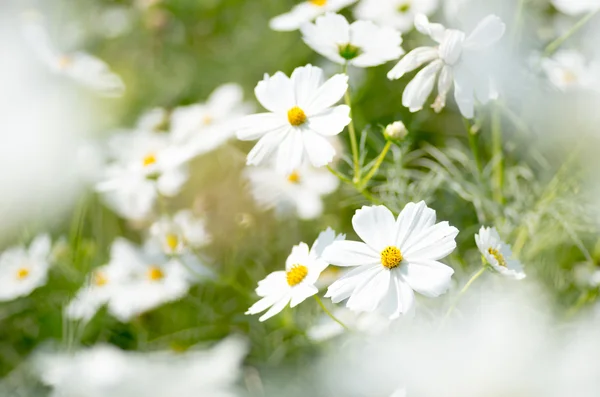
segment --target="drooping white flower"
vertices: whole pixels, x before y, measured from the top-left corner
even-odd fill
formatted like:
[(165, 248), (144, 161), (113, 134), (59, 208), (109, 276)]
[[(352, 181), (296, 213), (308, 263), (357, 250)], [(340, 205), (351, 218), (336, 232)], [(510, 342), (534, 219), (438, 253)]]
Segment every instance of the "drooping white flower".
[(290, 12), (278, 16), (270, 20), (269, 24), (272, 29), (278, 31), (291, 31), (299, 29), (304, 24), (313, 20), (318, 16), (330, 12), (336, 12), (356, 2), (358, 0), (306, 0), (295, 6)]
[(348, 241), (336, 241), (323, 252), (323, 259), (328, 263), (339, 266), (351, 266), (356, 267), (330, 286), (325, 297), (331, 297), (334, 303), (348, 299), (346, 306), (355, 312), (372, 312), (377, 310), (393, 319), (413, 311), (414, 307), (414, 291), (429, 297), (436, 297), (444, 293), (449, 287), (453, 269), (438, 261), (450, 254), (456, 246), (455, 240), (458, 230), (445, 222), (436, 223), (436, 213), (422, 201), (418, 203), (408, 203), (396, 220), (390, 210), (383, 206), (365, 206), (355, 212), (352, 221), (354, 230), (364, 242)]
[(34, 13), (28, 13), (23, 17), (22, 30), (25, 38), (28, 42), (37, 58), (48, 67), (51, 72), (68, 77), (80, 84), (93, 90), (102, 95), (109, 97), (118, 97), (124, 95), (125, 85), (119, 76), (113, 73), (105, 62), (85, 52), (79, 51), (63, 52), (55, 47), (40, 16)]
[(301, 168), (286, 176), (276, 172), (273, 168), (263, 167), (247, 168), (244, 173), (245, 177), (249, 180), (252, 194), (258, 204), (266, 208), (274, 208), (280, 214), (292, 212), (302, 219), (315, 219), (323, 213), (323, 204), (322, 197), (335, 191), (339, 185), (339, 180), (326, 169), (316, 169), (304, 163)]
[(242, 362), (247, 350), (247, 344), (239, 338), (229, 337), (207, 350), (190, 350), (184, 353), (177, 353), (164, 351), (148, 353), (125, 351), (109, 345), (97, 345), (87, 349), (68, 353), (54, 353), (50, 352), (38, 353), (35, 359), (35, 369), (43, 383), (51, 387), (53, 397), (103, 397), (107, 396), (118, 397), (144, 396), (149, 397), (162, 397), (172, 395), (183, 397), (203, 396), (218, 397), (235, 397), (235, 383), (240, 375)]
[(106, 167), (103, 180), (96, 185), (96, 190), (102, 193), (105, 200), (119, 215), (129, 219), (137, 220), (146, 218), (152, 211), (159, 195), (171, 197), (177, 194), (188, 178), (187, 162), (193, 155), (188, 149), (174, 144), (168, 134), (138, 130), (119, 133), (111, 137), (109, 144), (112, 160)]
[(199, 155), (211, 151), (235, 136), (235, 127), (240, 118), (249, 113), (251, 109), (249, 105), (243, 102), (243, 90), (238, 84), (224, 84), (214, 90), (206, 102), (176, 108), (171, 115), (171, 131), (174, 140), (192, 147), (190, 150)]
[(587, 89), (600, 90), (600, 64), (597, 62), (588, 62), (582, 54), (574, 50), (560, 50), (550, 58), (545, 58), (541, 60), (541, 66), (550, 81), (554, 86), (563, 91), (582, 89)]
[(404, 52), (401, 46), (402, 40), (400, 33), (389, 27), (380, 27), (369, 21), (357, 21), (351, 24), (341, 15), (333, 13), (328, 13), (317, 18), (314, 24), (308, 23), (301, 27), (304, 42), (317, 52), (334, 62), (341, 64), (347, 63), (359, 67), (367, 67), (376, 66), (400, 57)]
[(513, 258), (513, 256), (510, 245), (503, 242), (495, 228), (481, 227), (478, 234), (475, 235), (475, 239), (478, 249), (495, 271), (504, 276), (514, 278), (518, 280), (522, 279), (526, 277), (522, 264), (518, 260)]
[(38, 236), (33, 240), (28, 248), (21, 246), (9, 248), (0, 255), (0, 301), (8, 301), (28, 295), (37, 288), (44, 285), (47, 281), (48, 270), (50, 265), (49, 258), (51, 247), (51, 241), (48, 235), (44, 234)]
[(403, 93), (402, 104), (412, 112), (420, 111), (433, 90), (434, 84), (438, 81), (438, 95), (431, 107), (437, 112), (441, 111), (445, 106), (447, 94), (454, 84), (454, 97), (463, 116), (467, 118), (474, 117), (475, 98), (483, 103), (496, 98), (498, 94), (494, 89), (492, 80), (487, 72), (476, 65), (475, 60), (479, 52), (489, 47), (500, 39), (505, 33), (505, 24), (496, 15), (490, 15), (484, 18), (468, 36), (462, 31), (445, 28), (442, 24), (430, 23), (425, 15), (420, 14), (415, 17), (415, 26), (418, 31), (429, 36), (440, 45), (433, 47), (419, 47), (407, 53), (388, 74), (388, 79), (398, 79), (410, 72), (428, 63), (413, 79), (406, 87)]
[(402, 32), (409, 32), (413, 27), (416, 14), (424, 14), (428, 16), (434, 13), (438, 6), (438, 0), (361, 0), (354, 10), (354, 13), (357, 19), (368, 20), (372, 21), (382, 26), (388, 26), (397, 29)]
[(153, 239), (157, 241), (165, 254), (170, 255), (179, 255), (188, 251), (189, 248), (198, 248), (210, 242), (210, 237), (205, 227), (204, 220), (195, 216), (190, 210), (181, 210), (172, 217), (163, 217), (154, 223), (150, 228), (150, 233)]
[(574, 16), (579, 15), (590, 12), (600, 9), (600, 0), (550, 0), (556, 9), (565, 14)]
[(324, 249), (335, 241), (344, 240), (344, 235), (336, 235), (333, 229), (329, 228), (321, 233), (310, 249), (307, 244), (301, 243), (293, 247), (291, 252), (286, 261), (285, 271), (275, 271), (259, 282), (255, 292), (262, 298), (249, 308), (246, 314), (255, 314), (268, 311), (258, 319), (262, 322), (270, 318), (282, 311), (289, 304), (293, 308), (309, 297), (319, 293), (315, 284), (321, 273), (328, 265), (321, 257)]
[(336, 151), (327, 139), (340, 133), (351, 120), (349, 116), (350, 108), (345, 105), (334, 106), (343, 96), (348, 87), (348, 75), (338, 73), (325, 82), (322, 69), (309, 65), (295, 69), (290, 78), (281, 72), (277, 72), (271, 77), (267, 75), (255, 88), (255, 93), (258, 100), (269, 112), (246, 116), (240, 121), (236, 137), (242, 140), (259, 140), (248, 155), (247, 165), (259, 165), (274, 157), (276, 168), (280, 173), (288, 175), (301, 166), (305, 157), (316, 167), (324, 166), (332, 162)]

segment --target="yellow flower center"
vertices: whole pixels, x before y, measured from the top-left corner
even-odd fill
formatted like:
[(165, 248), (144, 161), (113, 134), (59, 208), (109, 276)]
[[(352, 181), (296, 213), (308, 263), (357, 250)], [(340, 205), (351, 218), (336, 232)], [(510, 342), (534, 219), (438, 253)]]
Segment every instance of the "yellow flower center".
[(62, 55), (58, 60), (58, 65), (60, 69), (65, 69), (69, 67), (73, 62), (72, 58), (71, 57), (67, 55)]
[(563, 81), (568, 84), (574, 83), (577, 81), (577, 77), (574, 72), (573, 72), (569, 70), (564, 70), (563, 73)]
[(165, 237), (165, 241), (167, 246), (173, 251), (176, 249), (179, 243), (179, 239), (177, 235), (173, 234), (167, 234)]
[(104, 273), (98, 271), (93, 274), (93, 284), (98, 287), (106, 285), (108, 283), (108, 279)]
[(152, 267), (151, 265), (147, 273), (147, 276), (150, 281), (159, 281), (165, 277), (164, 272), (157, 266), (153, 265)]
[(292, 183), (296, 184), (300, 182), (300, 176), (298, 172), (297, 171), (293, 171), (287, 178), (290, 183)]
[(400, 265), (403, 259), (401, 252), (397, 247), (393, 246), (387, 246), (381, 253), (381, 264), (388, 269), (392, 269)]
[(488, 248), (488, 253), (494, 257), (497, 261), (499, 266), (506, 267), (507, 267), (506, 261), (503, 255), (496, 249), (492, 248)]
[(317, 6), (322, 7), (326, 5), (327, 4), (327, 0), (309, 0), (310, 3)]
[(30, 271), (28, 268), (24, 267), (18, 269), (16, 276), (18, 280), (22, 280), (28, 277), (30, 273)]
[(300, 108), (297, 106), (295, 106), (289, 110), (287, 114), (289, 123), (294, 126), (299, 126), (305, 123), (307, 118), (307, 117), (304, 111)]
[(144, 157), (143, 160), (143, 166), (146, 167), (147, 167), (157, 162), (156, 157), (154, 153), (150, 153)]
[(303, 281), (308, 274), (308, 270), (306, 266), (299, 264), (295, 264), (287, 273), (287, 281), (289, 285), (293, 287)]
[(213, 122), (213, 118), (209, 115), (205, 115), (202, 120), (202, 124), (205, 125), (209, 125)]

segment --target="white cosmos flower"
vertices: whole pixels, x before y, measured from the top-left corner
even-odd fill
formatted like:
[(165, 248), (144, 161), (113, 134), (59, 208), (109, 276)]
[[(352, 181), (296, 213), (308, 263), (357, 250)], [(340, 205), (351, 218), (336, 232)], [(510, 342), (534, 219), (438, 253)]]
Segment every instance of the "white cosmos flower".
[(522, 279), (526, 277), (521, 262), (513, 258), (510, 245), (503, 242), (495, 228), (491, 228), (481, 227), (478, 234), (475, 235), (476, 244), (479, 250), (489, 264), (499, 273), (504, 276), (514, 278), (518, 280)]
[(343, 96), (348, 87), (348, 75), (338, 73), (325, 82), (322, 69), (310, 65), (295, 69), (290, 78), (281, 72), (277, 72), (271, 77), (267, 75), (255, 88), (255, 93), (258, 100), (269, 112), (246, 116), (240, 121), (237, 136), (241, 140), (259, 140), (248, 155), (247, 165), (259, 165), (270, 159), (274, 153), (276, 169), (283, 174), (289, 174), (300, 167), (305, 157), (316, 167), (324, 166), (330, 163), (336, 154), (333, 146), (326, 139), (339, 134), (350, 121), (350, 108), (345, 105), (334, 106)]
[(36, 57), (54, 73), (68, 77), (80, 84), (89, 88), (104, 96), (113, 97), (118, 97), (123, 95), (125, 88), (124, 84), (120, 77), (112, 72), (105, 62), (85, 52), (79, 51), (64, 52), (59, 50), (53, 45), (46, 28), (40, 16), (34, 13), (28, 13), (23, 17), (22, 30), (25, 38), (31, 46)]
[(323, 213), (323, 204), (322, 197), (335, 191), (339, 185), (339, 180), (326, 169), (317, 169), (305, 164), (300, 168), (286, 176), (276, 172), (273, 168), (259, 167), (247, 168), (244, 172), (245, 177), (249, 180), (252, 194), (259, 205), (266, 208), (274, 208), (280, 214), (292, 212), (302, 219), (315, 219)]
[(344, 240), (344, 235), (336, 235), (333, 229), (329, 228), (321, 233), (310, 249), (307, 244), (301, 243), (293, 247), (291, 252), (286, 261), (285, 271), (275, 271), (259, 282), (255, 292), (262, 298), (249, 308), (246, 314), (257, 314), (270, 309), (258, 319), (262, 322), (270, 318), (282, 311), (289, 304), (293, 308), (309, 297), (318, 293), (318, 289), (315, 284), (321, 273), (328, 265), (321, 257), (324, 249), (335, 241)]
[(102, 193), (106, 202), (120, 215), (128, 219), (138, 220), (148, 217), (151, 213), (159, 195), (171, 197), (177, 194), (188, 178), (188, 171), (186, 163), (193, 155), (188, 149), (174, 144), (169, 134), (139, 130), (119, 133), (110, 138), (109, 145), (113, 160), (106, 167), (103, 180), (96, 185), (96, 190)]
[(550, 0), (556, 9), (565, 14), (574, 16), (583, 14), (584, 13), (592, 12), (600, 8), (600, 0)]
[(269, 24), (272, 29), (278, 31), (291, 31), (299, 29), (304, 24), (313, 20), (318, 16), (330, 12), (336, 12), (356, 2), (356, 0), (306, 0), (295, 6), (290, 12), (278, 16), (270, 20)]
[(171, 115), (171, 132), (175, 140), (192, 147), (191, 151), (197, 154), (201, 154), (211, 151), (235, 136), (235, 126), (241, 117), (251, 112), (251, 107), (243, 101), (243, 90), (238, 84), (223, 84), (213, 91), (206, 102), (176, 108)]
[(497, 93), (493, 87), (493, 83), (488, 73), (475, 62), (479, 52), (489, 47), (496, 42), (503, 36), (505, 29), (504, 23), (495, 15), (490, 15), (484, 18), (468, 36), (463, 32), (453, 29), (446, 29), (442, 24), (430, 23), (425, 15), (419, 14), (415, 19), (415, 26), (418, 31), (429, 36), (440, 45), (433, 47), (419, 47), (407, 53), (388, 74), (388, 79), (398, 79), (410, 72), (428, 63), (413, 79), (406, 87), (403, 93), (402, 104), (412, 112), (421, 110), (433, 89), (437, 78), (438, 84), (438, 95), (432, 106), (437, 113), (445, 107), (447, 94), (454, 84), (454, 97), (463, 116), (467, 118), (474, 118), (474, 110), (475, 98), (484, 103), (497, 97)]
[(589, 89), (600, 90), (600, 64), (597, 62), (588, 62), (582, 54), (574, 50), (560, 50), (550, 58), (544, 58), (541, 62), (541, 66), (551, 83), (560, 90), (565, 91), (576, 89)]
[(372, 21), (382, 26), (388, 26), (397, 29), (402, 32), (409, 32), (413, 27), (416, 14), (432, 15), (438, 7), (438, 0), (361, 0), (354, 10), (354, 14), (357, 19), (368, 20)]
[(8, 301), (28, 295), (34, 290), (47, 282), (47, 278), (49, 266), (49, 258), (51, 247), (51, 241), (48, 235), (44, 234), (38, 236), (33, 240), (28, 248), (21, 246), (9, 248), (0, 255), (0, 301)]
[(203, 246), (210, 242), (210, 237), (205, 227), (204, 220), (195, 216), (190, 210), (181, 210), (172, 217), (164, 216), (153, 224), (150, 228), (150, 234), (158, 243), (166, 255), (179, 255), (188, 251), (189, 248), (198, 248)]
[(428, 297), (436, 297), (444, 293), (449, 287), (453, 269), (438, 261), (450, 254), (456, 246), (455, 240), (458, 230), (445, 222), (436, 223), (436, 213), (422, 201), (418, 203), (408, 203), (396, 220), (390, 210), (383, 206), (365, 206), (355, 212), (352, 221), (355, 232), (365, 242), (349, 241), (337, 241), (324, 250), (323, 258), (326, 262), (338, 266), (352, 266), (356, 267), (330, 286), (325, 297), (331, 297), (335, 304), (348, 298), (346, 306), (355, 312), (372, 312), (376, 310), (394, 320), (401, 314), (412, 313), (414, 306), (414, 290)]
[(317, 52), (334, 62), (341, 64), (347, 63), (359, 67), (367, 67), (376, 66), (400, 57), (404, 52), (401, 46), (402, 40), (400, 33), (389, 27), (380, 27), (369, 21), (357, 21), (351, 24), (341, 15), (333, 13), (327, 13), (326, 15), (318, 17), (314, 24), (309, 23), (302, 26), (301, 30), (304, 42)]

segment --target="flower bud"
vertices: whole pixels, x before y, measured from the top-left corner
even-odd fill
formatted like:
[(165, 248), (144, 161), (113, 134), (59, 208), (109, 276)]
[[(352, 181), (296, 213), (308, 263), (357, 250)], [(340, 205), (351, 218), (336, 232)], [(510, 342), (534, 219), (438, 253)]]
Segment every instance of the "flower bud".
[(402, 140), (408, 135), (408, 131), (402, 121), (397, 121), (388, 125), (387, 125), (384, 131), (384, 135), (386, 139), (395, 140)]

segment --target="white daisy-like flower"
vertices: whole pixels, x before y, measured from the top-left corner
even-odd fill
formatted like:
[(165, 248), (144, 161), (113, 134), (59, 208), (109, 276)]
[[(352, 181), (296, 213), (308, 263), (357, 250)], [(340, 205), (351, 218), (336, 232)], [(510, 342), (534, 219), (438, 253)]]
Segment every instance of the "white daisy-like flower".
[(344, 240), (344, 235), (336, 235), (333, 229), (329, 228), (321, 233), (310, 249), (307, 244), (301, 243), (293, 247), (291, 252), (286, 261), (285, 271), (275, 271), (259, 282), (255, 292), (262, 298), (249, 308), (246, 314), (257, 314), (270, 309), (258, 319), (262, 322), (270, 318), (282, 311), (289, 304), (293, 308), (309, 297), (318, 293), (318, 289), (315, 284), (321, 273), (328, 265), (321, 257), (324, 249), (335, 241)]
[(486, 260), (492, 267), (497, 272), (504, 276), (514, 278), (518, 280), (522, 279), (526, 277), (522, 264), (518, 260), (513, 258), (513, 256), (510, 245), (503, 242), (495, 228), (481, 227), (478, 234), (475, 235), (476, 244), (479, 250)]
[(106, 167), (103, 179), (96, 186), (96, 190), (102, 194), (106, 202), (120, 215), (128, 219), (138, 220), (146, 218), (151, 214), (159, 195), (171, 197), (179, 193), (181, 188), (188, 178), (188, 171), (186, 162), (194, 156), (186, 148), (175, 145), (168, 134), (140, 130), (120, 133), (113, 136), (109, 143), (110, 150), (113, 160)]
[(551, 0), (554, 7), (561, 12), (568, 15), (575, 16), (595, 11), (600, 9), (600, 0)]
[(589, 89), (600, 90), (600, 64), (597, 62), (588, 62), (584, 56), (579, 52), (575, 50), (560, 50), (550, 58), (545, 58), (541, 60), (541, 66), (550, 81), (554, 86), (563, 91), (582, 89)]
[(48, 235), (44, 234), (38, 236), (33, 240), (28, 248), (21, 246), (9, 248), (0, 255), (0, 301), (9, 301), (21, 297), (29, 295), (35, 289), (46, 284), (49, 266), (49, 257), (51, 249), (51, 241)]
[(350, 121), (350, 108), (345, 105), (334, 106), (344, 95), (348, 87), (348, 75), (338, 73), (325, 82), (322, 69), (310, 65), (295, 69), (290, 78), (281, 72), (277, 72), (271, 77), (267, 75), (255, 88), (255, 93), (258, 100), (269, 112), (246, 116), (240, 121), (236, 137), (242, 140), (259, 140), (248, 155), (247, 165), (259, 165), (275, 157), (275, 164), (278, 172), (288, 175), (300, 167), (305, 157), (317, 168), (331, 163), (336, 153), (328, 138), (339, 134)]
[(245, 177), (249, 180), (252, 194), (258, 204), (265, 208), (274, 208), (278, 214), (284, 214), (292, 212), (302, 219), (315, 219), (323, 213), (323, 202), (322, 197), (335, 191), (339, 185), (339, 180), (326, 169), (318, 169), (305, 164), (301, 168), (286, 176), (276, 172), (273, 168), (263, 167), (247, 168), (244, 173)]
[(54, 73), (65, 76), (84, 86), (89, 88), (104, 96), (111, 97), (117, 97), (122, 96), (125, 90), (125, 85), (119, 76), (112, 72), (105, 62), (85, 52), (79, 51), (66, 52), (58, 50), (54, 45), (42, 20), (34, 11), (26, 14), (23, 19), (22, 30), (25, 38), (31, 46), (36, 57)]
[(312, 21), (317, 17), (328, 12), (336, 12), (356, 2), (358, 0), (305, 0), (293, 8), (290, 12), (283, 14), (271, 19), (269, 23), (271, 29), (278, 31), (293, 31), (298, 29), (306, 23)]
[(436, 297), (446, 292), (449, 287), (453, 269), (438, 261), (451, 253), (456, 247), (455, 238), (459, 231), (445, 222), (436, 223), (436, 213), (422, 201), (418, 203), (408, 203), (396, 220), (390, 210), (384, 206), (365, 206), (355, 212), (352, 221), (355, 232), (365, 242), (349, 241), (336, 241), (324, 250), (323, 259), (328, 263), (338, 266), (351, 266), (356, 267), (330, 286), (325, 296), (331, 298), (335, 304), (347, 299), (346, 307), (357, 312), (372, 312), (376, 310), (394, 320), (402, 314), (412, 313), (414, 308), (414, 291), (429, 297)]
[(402, 32), (409, 32), (413, 27), (416, 14), (424, 14), (428, 16), (434, 13), (438, 6), (438, 0), (363, 0), (354, 8), (354, 14), (357, 19), (368, 20), (372, 21), (382, 26), (388, 26), (397, 29)]
[(150, 228), (150, 234), (159, 244), (165, 254), (170, 255), (180, 255), (188, 251), (189, 248), (198, 248), (203, 246), (210, 242), (210, 236), (207, 231), (205, 225), (204, 220), (195, 216), (190, 210), (181, 210), (172, 217), (164, 216), (153, 224)]
[(431, 107), (438, 113), (445, 107), (447, 94), (454, 84), (454, 96), (462, 115), (467, 118), (474, 118), (475, 97), (482, 103), (497, 98), (497, 93), (494, 89), (492, 80), (488, 73), (480, 68), (475, 61), (478, 53), (500, 40), (505, 31), (505, 25), (496, 15), (490, 15), (484, 18), (468, 36), (462, 31), (445, 28), (442, 24), (430, 23), (425, 15), (420, 14), (415, 17), (415, 26), (418, 31), (429, 36), (440, 45), (433, 47), (419, 47), (407, 53), (388, 74), (388, 79), (398, 79), (410, 72), (428, 63), (413, 79), (406, 87), (403, 93), (402, 104), (412, 112), (421, 110), (433, 90), (434, 84), (438, 80), (438, 95)]
[(243, 101), (243, 90), (238, 84), (224, 84), (213, 91), (206, 102), (177, 108), (171, 113), (171, 130), (174, 140), (181, 142), (193, 147), (192, 151), (199, 155), (213, 150), (235, 136), (235, 127), (240, 118), (251, 112), (251, 107)]
[(341, 64), (348, 64), (359, 67), (368, 67), (377, 66), (400, 57), (404, 52), (401, 46), (402, 40), (400, 33), (389, 27), (380, 27), (369, 21), (357, 21), (351, 24), (341, 15), (333, 13), (327, 13), (326, 15), (318, 17), (314, 24), (310, 23), (306, 24), (301, 27), (304, 42), (317, 52), (332, 61)]

